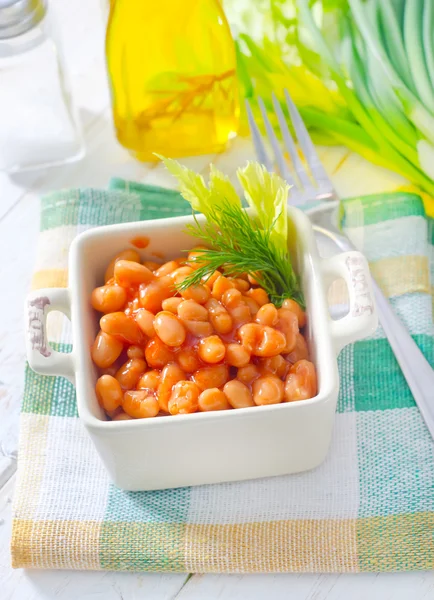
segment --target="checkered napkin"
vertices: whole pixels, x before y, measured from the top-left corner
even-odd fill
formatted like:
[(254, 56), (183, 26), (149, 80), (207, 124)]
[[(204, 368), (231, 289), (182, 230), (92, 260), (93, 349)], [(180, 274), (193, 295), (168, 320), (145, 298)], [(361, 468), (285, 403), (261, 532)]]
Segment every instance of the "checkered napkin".
[[(127, 492), (117, 489), (110, 481), (78, 417), (73, 386), (64, 378), (39, 376), (27, 369), (22, 411), (17, 490), (15, 495), (11, 558), (15, 567), (234, 573), (267, 572), (344, 572), (434, 569), (434, 446), (380, 326), (372, 337), (345, 348), (339, 358), (341, 385), (332, 445), (326, 461), (314, 471), (268, 479), (149, 492)], [(346, 231), (371, 262), (372, 271), (428, 359), (434, 363), (430, 261), (434, 248), (420, 197), (404, 192), (350, 199), (344, 202)], [(77, 234), (94, 226), (188, 214), (189, 206), (176, 192), (115, 180), (110, 191), (80, 190), (57, 192), (42, 199), (41, 228), (33, 287), (67, 286), (68, 245)], [(70, 351), (70, 330), (63, 320), (52, 324), (52, 344), (57, 350)]]

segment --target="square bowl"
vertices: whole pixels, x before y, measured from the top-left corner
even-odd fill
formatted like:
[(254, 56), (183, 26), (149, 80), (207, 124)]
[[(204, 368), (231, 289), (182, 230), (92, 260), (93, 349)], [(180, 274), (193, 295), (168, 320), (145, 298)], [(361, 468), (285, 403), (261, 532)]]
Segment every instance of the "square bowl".
[[(115, 254), (132, 246), (131, 240), (145, 235), (150, 241), (146, 249), (140, 251), (143, 260), (162, 254), (168, 260), (197, 245), (197, 241), (185, 232), (186, 225), (193, 223), (193, 217), (180, 217), (94, 228), (79, 235), (71, 245), (69, 260), (69, 287), (34, 290), (26, 300), (27, 354), (30, 367), (40, 374), (65, 376), (75, 384), (79, 415), (114, 483), (124, 490), (150, 490), (248, 479), (294, 473), (314, 468), (324, 460), (330, 443), (339, 388), (337, 355), (344, 346), (373, 332), (377, 323), (368, 265), (363, 255), (356, 251), (340, 254), (328, 259), (320, 259), (310, 221), (299, 209), (288, 207), (288, 218), (290, 254), (305, 296), (307, 317), (306, 334), (311, 358), (318, 371), (318, 395), (308, 400), (234, 410), (120, 421), (107, 421), (95, 393), (97, 370), (91, 359), (90, 349), (99, 327), (99, 317), (90, 305), (91, 291), (103, 282), (105, 268)], [(46, 315), (53, 310), (61, 311), (72, 320), (73, 351), (69, 354), (57, 353), (50, 346), (46, 336)], [(331, 320), (326, 299), (327, 286), (339, 277), (345, 279), (349, 296), (349, 313), (338, 321)]]

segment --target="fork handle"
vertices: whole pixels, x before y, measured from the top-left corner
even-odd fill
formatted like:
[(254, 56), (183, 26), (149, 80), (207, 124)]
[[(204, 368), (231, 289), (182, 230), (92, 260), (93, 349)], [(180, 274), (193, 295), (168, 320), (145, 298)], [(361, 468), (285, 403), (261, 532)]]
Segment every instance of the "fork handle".
[(386, 335), (416, 403), (431, 435), (434, 439), (434, 371), (402, 322), (396, 314), (378, 284), (373, 279), (373, 290), (379, 316), (380, 322)]
[[(422, 416), (431, 435), (434, 440), (434, 371), (429, 363), (411, 336), (408, 330), (396, 314), (388, 300), (375, 280), (372, 278), (372, 286), (379, 319), (387, 338)], [(348, 238), (340, 233), (331, 232), (319, 227), (315, 227), (319, 232), (333, 240), (343, 251), (358, 250)]]

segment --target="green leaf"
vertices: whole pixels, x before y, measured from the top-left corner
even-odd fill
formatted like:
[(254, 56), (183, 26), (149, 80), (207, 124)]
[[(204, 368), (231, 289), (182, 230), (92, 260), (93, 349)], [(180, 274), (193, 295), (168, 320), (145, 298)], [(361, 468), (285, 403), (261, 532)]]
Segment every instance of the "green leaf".
[[(210, 170), (210, 179), (209, 186), (210, 196), (214, 207), (218, 209), (222, 206), (227, 204), (241, 206), (240, 199), (234, 187), (227, 176), (222, 173), (211, 163)], [(205, 213), (205, 211), (201, 211)]]
[(424, 52), (427, 70), (430, 77), (432, 87), (434, 87), (434, 4), (432, 0), (425, 0), (423, 18), (423, 36)]
[(237, 176), (243, 188), (247, 202), (255, 211), (262, 227), (267, 230), (272, 228), (270, 238), (273, 244), (280, 250), (285, 251), (287, 247), (287, 205), (290, 186), (277, 174), (268, 172), (264, 166), (257, 163), (248, 163), (246, 167), (237, 170)]
[(229, 179), (211, 165), (209, 190), (202, 177), (173, 160), (160, 157), (170, 172), (178, 178), (182, 194), (195, 210), (200, 210), (206, 218), (205, 224), (196, 219), (196, 225), (187, 226), (188, 233), (199, 238), (209, 247), (200, 252), (203, 264), (180, 284), (182, 289), (206, 279), (218, 269), (229, 275), (245, 273), (251, 274), (268, 293), (271, 301), (280, 306), (285, 298), (292, 297), (303, 306), (303, 296), (301, 292), (298, 278), (293, 269), (287, 243), (287, 204), (288, 186), (279, 176), (268, 173), (259, 163), (249, 163), (245, 169), (239, 169), (238, 175), (245, 189), (247, 199), (257, 212), (257, 219), (252, 220), (242, 205), (239, 197)]
[(203, 177), (199, 174), (183, 166), (175, 160), (166, 158), (160, 155), (156, 154), (163, 162), (170, 173), (178, 179), (180, 186), (180, 191), (182, 195), (191, 205), (193, 209), (199, 212), (205, 212), (210, 200), (210, 192), (206, 186)]
[[(434, 114), (434, 91), (428, 73), (424, 55), (423, 37), (422, 30), (422, 23), (424, 8), (424, 4), (423, 0), (407, 0), (405, 8), (404, 35), (405, 46), (417, 93), (423, 105), (427, 108)], [(434, 35), (432, 29), (430, 35)]]
[(379, 13), (379, 19), (382, 36), (390, 60), (406, 85), (413, 91), (415, 91), (413, 80), (409, 66), (406, 51), (404, 45), (402, 32), (398, 18), (399, 18), (396, 8), (390, 0), (377, 0), (377, 4)]

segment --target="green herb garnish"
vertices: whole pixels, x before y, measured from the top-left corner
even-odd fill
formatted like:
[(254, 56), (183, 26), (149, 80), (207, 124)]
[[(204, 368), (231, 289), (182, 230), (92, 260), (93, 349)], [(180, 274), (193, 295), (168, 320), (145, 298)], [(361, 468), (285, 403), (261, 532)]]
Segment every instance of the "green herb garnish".
[(191, 274), (179, 285), (180, 290), (199, 283), (203, 279), (207, 280), (217, 269), (229, 276), (236, 276), (245, 273), (252, 275), (258, 283), (269, 294), (270, 301), (280, 306), (285, 298), (292, 298), (304, 307), (304, 302), (298, 278), (293, 269), (288, 249), (287, 200), (289, 186), (278, 175), (270, 173), (258, 163), (248, 163), (246, 167), (237, 171), (238, 178), (244, 190), (246, 200), (254, 213), (252, 219), (242, 206), (240, 199), (229, 179), (211, 165), (209, 186), (207, 187), (202, 177), (173, 160), (163, 158), (166, 167), (179, 180), (181, 194), (191, 205), (194, 210), (203, 213), (207, 220), (203, 225), (195, 218), (196, 223), (187, 228), (189, 234), (198, 238), (211, 249), (202, 249), (197, 261), (206, 263)]

